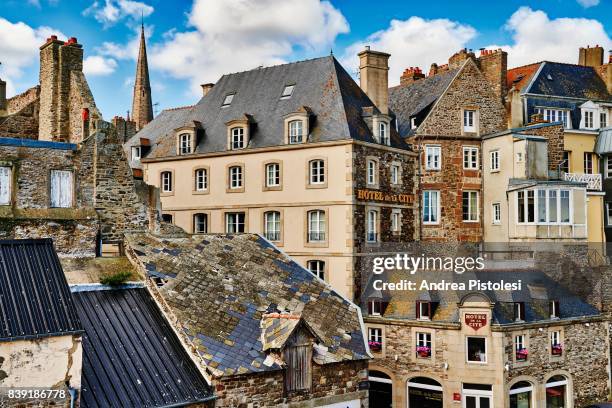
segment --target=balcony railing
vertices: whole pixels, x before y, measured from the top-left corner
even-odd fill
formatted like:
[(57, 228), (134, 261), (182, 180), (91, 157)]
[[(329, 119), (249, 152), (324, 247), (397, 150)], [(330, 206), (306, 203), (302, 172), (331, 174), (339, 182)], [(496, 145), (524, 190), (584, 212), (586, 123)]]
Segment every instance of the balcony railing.
[(573, 173), (564, 173), (564, 180), (567, 181), (587, 183), (587, 189), (589, 190), (602, 191), (602, 174), (595, 174)]

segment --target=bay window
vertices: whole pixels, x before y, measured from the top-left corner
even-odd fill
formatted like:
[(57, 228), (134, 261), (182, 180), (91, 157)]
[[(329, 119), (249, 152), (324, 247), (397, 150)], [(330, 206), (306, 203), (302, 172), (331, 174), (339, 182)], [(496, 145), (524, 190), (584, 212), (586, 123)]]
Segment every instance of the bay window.
[(517, 191), (517, 223), (523, 223), (554, 224), (566, 224), (571, 222), (570, 190), (562, 189), (539, 189), (533, 190)]

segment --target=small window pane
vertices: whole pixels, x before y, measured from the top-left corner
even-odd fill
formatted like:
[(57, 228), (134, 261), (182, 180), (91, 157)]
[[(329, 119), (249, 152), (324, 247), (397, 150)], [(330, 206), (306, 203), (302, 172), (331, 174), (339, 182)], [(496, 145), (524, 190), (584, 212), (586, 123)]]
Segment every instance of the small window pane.
[(295, 85), (286, 85), (283, 90), (281, 97), (283, 99), (291, 97), (292, 94), (295, 87)]
[(207, 214), (204, 214), (200, 213), (198, 214), (194, 214), (194, 233), (206, 233), (207, 231), (207, 227), (208, 223)]

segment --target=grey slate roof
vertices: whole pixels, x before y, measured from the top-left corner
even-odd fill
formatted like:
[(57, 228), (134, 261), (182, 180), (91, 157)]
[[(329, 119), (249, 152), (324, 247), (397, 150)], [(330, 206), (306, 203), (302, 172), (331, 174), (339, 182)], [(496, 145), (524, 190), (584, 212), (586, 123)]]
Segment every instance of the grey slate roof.
[(612, 96), (608, 92), (605, 84), (602, 79), (592, 67), (554, 62), (544, 61), (541, 68), (528, 87), (523, 90), (527, 93), (551, 96), (556, 96), (598, 101), (612, 101)]
[(402, 137), (408, 136), (413, 133), (411, 127), (411, 117), (425, 114), (427, 109), (431, 107), (435, 101), (439, 98), (455, 76), (460, 68), (455, 68), (418, 80), (408, 85), (401, 85), (393, 87), (389, 89), (389, 106), (391, 110), (396, 116), (399, 122), (399, 132)]
[(183, 331), (210, 369), (218, 375), (231, 375), (282, 369), (277, 363), (268, 359), (266, 349), (284, 343), (286, 331), (294, 327), (291, 321), (300, 319), (328, 349), (325, 354), (314, 359), (325, 363), (369, 358), (358, 307), (342, 297), (327, 284), (299, 265), (258, 235), (252, 234), (225, 235), (221, 234), (194, 235), (181, 238), (159, 238), (143, 233), (126, 235), (126, 251), (150, 276), (166, 276), (170, 280), (159, 291), (177, 319)]
[(602, 129), (601, 128), (597, 138), (595, 147), (594, 151), (598, 154), (607, 154), (612, 153), (612, 127), (607, 127)]
[(37, 239), (35, 240), (4, 240), (0, 242), (0, 341), (27, 339), (82, 333), (82, 326), (73, 303), (68, 285), (59, 260), (55, 252), (51, 239)]
[[(147, 158), (171, 157), (176, 155), (176, 141), (171, 130), (196, 121), (201, 123), (203, 134), (196, 148), (196, 153), (220, 152), (227, 150), (227, 122), (243, 118), (246, 113), (252, 117), (251, 136), (248, 148), (284, 145), (284, 117), (305, 107), (311, 110), (313, 117), (308, 142), (314, 142), (352, 139), (376, 143), (362, 116), (363, 108), (372, 107), (372, 102), (333, 56), (319, 58), (225, 75), (217, 82), (210, 92), (197, 103), (189, 113), (171, 114), (165, 118), (157, 118), (134, 136), (127, 144), (133, 144), (136, 138), (145, 137), (155, 141)], [(391, 140), (393, 146), (404, 148), (408, 147), (391, 128)], [(280, 99), (284, 86), (295, 84), (292, 96), (287, 99)], [(225, 96), (236, 93), (230, 106), (222, 107)]]
[(83, 340), (83, 359), (81, 405), (88, 408), (95, 407), (159, 407), (191, 405), (211, 398), (212, 391), (181, 344), (179, 340), (151, 297), (146, 288), (78, 291), (72, 294), (85, 329)]

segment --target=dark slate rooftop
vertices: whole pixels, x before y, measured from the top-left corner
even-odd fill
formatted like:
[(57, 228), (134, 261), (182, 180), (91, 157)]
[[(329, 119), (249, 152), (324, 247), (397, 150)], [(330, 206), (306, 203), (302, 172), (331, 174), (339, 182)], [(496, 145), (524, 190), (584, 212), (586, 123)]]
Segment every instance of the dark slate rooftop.
[(598, 154), (607, 154), (612, 153), (612, 127), (607, 127), (602, 129), (601, 128), (597, 138), (595, 147), (594, 151)]
[[(196, 154), (227, 151), (227, 122), (244, 118), (247, 113), (252, 120), (249, 148), (284, 145), (284, 120), (286, 115), (308, 107), (312, 113), (311, 127), (308, 142), (332, 141), (352, 139), (377, 143), (362, 116), (364, 109), (373, 106), (372, 102), (332, 55), (314, 59), (223, 75), (206, 96), (201, 99), (193, 108), (180, 113), (169, 111), (164, 118), (157, 118), (135, 135), (127, 144), (132, 146), (141, 137), (149, 138), (152, 142), (147, 159), (176, 156), (176, 144), (173, 129), (199, 122), (203, 130), (203, 135), (196, 148)], [(394, 147), (408, 148), (405, 144), (391, 126), (391, 142)], [(280, 99), (285, 86), (293, 83), (295, 87), (290, 98)], [(222, 107), (225, 96), (235, 93), (230, 106)]]
[(585, 66), (554, 62), (544, 61), (539, 71), (534, 77), (530, 85), (524, 89), (525, 93), (590, 100), (597, 101), (612, 101), (612, 96), (608, 92), (605, 84), (594, 68)]
[(326, 352), (314, 359), (324, 363), (369, 358), (358, 307), (335, 292), (331, 287), (285, 255), (264, 239), (254, 234), (225, 235), (221, 234), (197, 235), (170, 239), (158, 238), (148, 234), (127, 234), (126, 242), (128, 254), (151, 276), (164, 276), (170, 279), (159, 291), (177, 318), (181, 328), (210, 369), (217, 375), (228, 375), (281, 369), (265, 350), (280, 347), (300, 320), (320, 342), (319, 350), (327, 348)]
[(401, 85), (393, 87), (389, 89), (389, 106), (391, 110), (396, 116), (399, 123), (399, 132), (402, 137), (408, 136), (413, 133), (411, 127), (411, 117), (418, 115), (431, 107), (434, 103), (442, 94), (458, 72), (460, 68), (456, 68), (441, 72), (435, 75), (420, 79), (408, 85)]
[(82, 326), (75, 308), (66, 279), (59, 260), (53, 246), (51, 239), (39, 239), (35, 240), (0, 240), (0, 341), (27, 339), (82, 333)]
[[(388, 282), (398, 282), (402, 279), (413, 280), (418, 288), (423, 280), (430, 282), (462, 282), (466, 284), (466, 290), (425, 290), (385, 292), (381, 295), (389, 302), (383, 317), (412, 320), (416, 319), (416, 301), (430, 301), (436, 304), (432, 321), (451, 323), (458, 323), (460, 318), (458, 304), (467, 295), (473, 293), (482, 293), (494, 303), (493, 312), (493, 323), (502, 325), (515, 323), (513, 306), (515, 302), (525, 302), (525, 322), (550, 321), (549, 310), (549, 301), (559, 300), (560, 320), (589, 316), (599, 316), (597, 309), (581, 299), (540, 271), (531, 270), (525, 271), (486, 271), (466, 272), (462, 274), (429, 271), (419, 272), (407, 278), (405, 272), (391, 271), (387, 276)], [(508, 291), (499, 291), (489, 290), (481, 291), (467, 290), (468, 280), (516, 282), (522, 280), (522, 290)], [(364, 294), (363, 305), (369, 297), (378, 297), (371, 289)]]
[(84, 326), (81, 406), (88, 408), (95, 407), (161, 407), (190, 405), (211, 399), (212, 391), (146, 289), (138, 288), (76, 291), (73, 295), (79, 314)]

